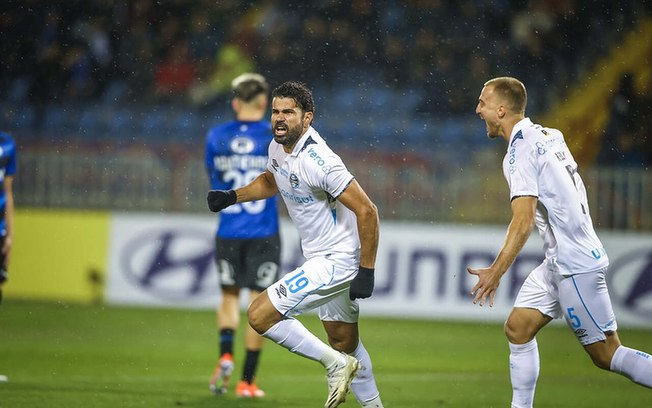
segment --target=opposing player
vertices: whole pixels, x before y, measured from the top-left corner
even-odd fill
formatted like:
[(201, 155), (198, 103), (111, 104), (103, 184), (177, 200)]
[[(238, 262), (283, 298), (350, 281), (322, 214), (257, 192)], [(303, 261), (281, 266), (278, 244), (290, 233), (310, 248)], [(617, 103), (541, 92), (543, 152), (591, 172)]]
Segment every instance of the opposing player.
[(2, 301), (2, 286), (7, 281), (8, 277), (9, 264), (12, 246), (14, 215), (13, 181), (16, 173), (16, 145), (12, 137), (6, 133), (0, 133), (0, 181), (1, 185), (0, 192), (0, 290), (0, 304)]
[[(242, 288), (249, 288), (251, 300), (278, 278), (280, 259), (280, 243), (276, 197), (269, 197), (256, 201), (234, 205), (221, 213), (217, 230), (215, 255), (223, 297), (216, 314), (219, 329), (220, 355), (219, 361), (210, 380), (210, 390), (215, 393), (227, 392), (230, 378), (234, 369), (233, 350), (234, 337), (240, 318), (239, 295)], [(232, 85), (233, 92), (232, 107), (236, 115), (236, 119), (211, 129), (206, 138), (205, 162), (211, 182), (211, 187), (215, 189), (239, 188), (247, 184), (265, 169), (267, 162), (267, 147), (272, 126), (264, 118), (268, 104), (269, 85), (261, 74), (245, 73), (234, 79)], [(244, 397), (261, 397), (266, 394), (256, 385), (254, 380), (264, 339), (248, 326), (245, 336), (246, 355), (241, 380), (236, 387), (236, 395)]]
[(512, 407), (532, 407), (539, 370), (539, 356), (535, 334), (553, 319), (563, 317), (596, 366), (622, 375), (643, 386), (652, 387), (652, 358), (649, 354), (623, 346), (618, 338), (616, 322), (605, 281), (608, 265), (608, 256), (594, 230), (587, 203), (586, 191), (577, 169), (577, 164), (568, 148), (560, 131), (534, 124), (525, 115), (527, 99), (525, 86), (515, 78), (502, 77), (489, 80), (482, 90), (476, 112), (486, 123), (489, 138), (501, 137), (509, 144), (503, 163), (503, 171), (509, 185), (512, 215), (504, 245), (490, 267), (478, 269), (468, 268), (468, 272), (478, 276), (478, 283), (472, 288), (473, 302), (482, 306), (488, 301), (491, 307), (501, 278), (513, 262), (536, 225), (544, 242), (545, 261), (529, 274), (519, 292), (512, 310), (504, 326), (510, 349), (510, 374), (513, 391)]
[[(251, 304), (248, 311), (249, 323), (256, 331), (296, 354), (321, 363), (326, 368), (329, 391), (325, 407), (336, 407), (344, 401), (350, 387), (362, 407), (382, 407), (369, 355), (359, 338), (358, 328), (359, 308), (356, 298), (366, 298), (372, 295), (374, 283), (374, 268), (379, 236), (379, 223), (377, 209), (337, 155), (328, 146), (312, 125), (314, 114), (314, 104), (311, 91), (304, 85), (296, 82), (285, 82), (272, 92), (272, 121), (274, 140), (270, 143), (267, 169), (249, 184), (239, 189), (210, 191), (208, 195), (209, 208), (213, 211), (220, 211), (232, 205), (270, 197), (280, 193), (300, 234), (303, 253), (307, 260), (305, 264), (287, 274), (259, 295)], [(320, 340), (293, 317), (316, 308), (327, 334), (330, 346)]]
[[(9, 134), (0, 132), (0, 249), (0, 304), (2, 301), (2, 287), (8, 279), (9, 262), (12, 248), (12, 244), (14, 220), (14, 208), (13, 183), (16, 172), (16, 145), (14, 140)], [(8, 381), (7, 375), (0, 375), (0, 383)]]

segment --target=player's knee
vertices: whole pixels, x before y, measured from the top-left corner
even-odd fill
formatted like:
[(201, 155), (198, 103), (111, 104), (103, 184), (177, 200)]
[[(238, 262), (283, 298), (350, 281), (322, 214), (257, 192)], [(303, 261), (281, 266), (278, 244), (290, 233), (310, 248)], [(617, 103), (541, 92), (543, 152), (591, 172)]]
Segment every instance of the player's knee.
[(605, 348), (601, 348), (597, 349), (593, 349), (589, 354), (592, 361), (595, 366), (601, 369), (606, 370), (610, 370), (611, 362), (613, 355), (608, 352)]
[(268, 328), (263, 324), (265, 320), (261, 310), (262, 310), (259, 303), (254, 300), (249, 306), (247, 310), (247, 316), (249, 324), (257, 333), (262, 335)]
[(606, 356), (591, 356), (592, 362), (593, 360), (594, 365), (601, 369), (609, 371), (610, 370), (611, 362), (611, 358)]
[(350, 354), (354, 352), (357, 347), (357, 340), (352, 339), (348, 338), (336, 338), (329, 336), (329, 343), (333, 349)]
[(585, 347), (585, 349), (588, 353), (594, 365), (599, 368), (605, 370), (611, 370), (611, 362), (616, 348), (611, 347), (611, 345), (606, 342), (598, 342)]
[(530, 341), (534, 338), (534, 333), (527, 330), (527, 326), (520, 325), (515, 323), (512, 319), (508, 319), (504, 325), (504, 332), (509, 342), (513, 344), (524, 344)]
[(262, 335), (266, 332), (273, 326), (280, 321), (283, 317), (273, 306), (264, 292), (263, 292), (252, 301), (247, 310), (247, 316), (249, 324), (257, 333)]

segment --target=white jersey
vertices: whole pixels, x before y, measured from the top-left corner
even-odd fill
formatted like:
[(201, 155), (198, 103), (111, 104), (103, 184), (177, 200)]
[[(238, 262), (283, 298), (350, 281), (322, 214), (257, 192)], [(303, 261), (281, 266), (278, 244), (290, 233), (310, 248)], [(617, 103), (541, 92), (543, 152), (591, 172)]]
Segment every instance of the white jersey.
[(355, 214), (336, 200), (353, 180), (353, 176), (347, 169), (339, 156), (332, 151), (314, 128), (310, 127), (296, 144), (292, 153), (285, 153), (283, 146), (272, 140), (269, 146), (269, 158), (267, 168), (274, 176), (278, 189), (299, 232), (304, 256), (308, 259), (335, 253), (358, 254), (360, 245)]
[(588, 208), (586, 190), (581, 178), (577, 171), (577, 164), (571, 154), (560, 131), (533, 124), (529, 118), (525, 118), (516, 124), (510, 136), (507, 153), (503, 161), (503, 171), (510, 188), (510, 199), (522, 196), (533, 196), (538, 198), (536, 214), (536, 223), (539, 233), (543, 239), (546, 262), (550, 269), (565, 275), (598, 271), (608, 265), (608, 257), (594, 230)]

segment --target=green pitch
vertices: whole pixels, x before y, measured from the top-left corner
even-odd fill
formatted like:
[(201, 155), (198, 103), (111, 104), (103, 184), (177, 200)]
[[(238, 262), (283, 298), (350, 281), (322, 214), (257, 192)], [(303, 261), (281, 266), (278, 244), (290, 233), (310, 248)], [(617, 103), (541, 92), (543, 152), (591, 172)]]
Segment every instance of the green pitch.
[[(268, 393), (263, 400), (238, 399), (231, 394), (217, 397), (209, 394), (208, 381), (217, 358), (215, 317), (213, 312), (129, 308), (24, 302), (7, 299), (0, 307), (0, 373), (9, 377), (9, 381), (0, 385), (0, 408), (27, 407), (217, 407), (300, 408), (322, 407), (326, 394), (326, 384), (321, 365), (300, 358), (271, 343), (266, 344), (258, 375), (258, 385)], [(361, 330), (366, 346), (372, 356), (377, 381), (387, 408), (432, 407), (508, 407), (511, 395), (507, 360), (508, 350), (500, 325), (494, 324), (362, 318)], [(652, 391), (631, 383), (624, 378), (595, 368), (567, 328), (558, 325), (545, 328), (538, 338), (542, 364), (535, 402), (535, 407), (652, 407)], [(652, 331), (620, 330), (621, 340), (632, 347), (652, 352)], [(240, 376), (242, 350), (242, 331), (237, 337), (235, 380)], [(305, 316), (300, 319), (323, 338), (320, 324), (314, 316)], [(358, 407), (351, 394), (343, 407)]]

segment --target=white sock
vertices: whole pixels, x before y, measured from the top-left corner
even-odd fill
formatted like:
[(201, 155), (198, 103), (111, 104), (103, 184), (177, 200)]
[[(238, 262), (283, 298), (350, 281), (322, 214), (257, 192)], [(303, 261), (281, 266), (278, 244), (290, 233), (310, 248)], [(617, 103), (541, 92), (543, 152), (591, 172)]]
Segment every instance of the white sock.
[(377, 396), (377, 397), (369, 401), (360, 403), (361, 407), (368, 408), (384, 408), (384, 407), (380, 398), (380, 396)]
[(510, 377), (513, 390), (512, 403), (512, 408), (528, 408), (533, 406), (533, 402), (536, 384), (538, 377), (540, 365), (538, 349), (536, 338), (529, 342), (521, 345), (509, 343), (510, 353), (509, 361), (510, 365)]
[(351, 390), (362, 407), (366, 407), (383, 408), (378, 389), (376, 385), (375, 378), (373, 373), (371, 360), (369, 355), (362, 342), (359, 341), (357, 348), (351, 355), (357, 359), (360, 363), (360, 366), (351, 384)]
[(644, 352), (623, 346), (619, 346), (615, 352), (612, 358), (610, 366), (610, 371), (623, 375), (636, 383), (652, 389), (652, 357), (648, 354)]
[(321, 363), (329, 372), (339, 364), (345, 364), (346, 362), (342, 354), (330, 347), (309, 331), (297, 320), (293, 318), (288, 318), (280, 321), (273, 326), (266, 332), (261, 335), (272, 340), (291, 352)]

